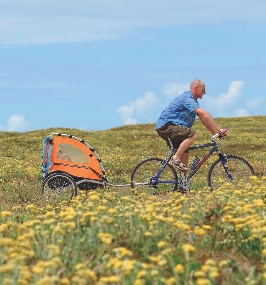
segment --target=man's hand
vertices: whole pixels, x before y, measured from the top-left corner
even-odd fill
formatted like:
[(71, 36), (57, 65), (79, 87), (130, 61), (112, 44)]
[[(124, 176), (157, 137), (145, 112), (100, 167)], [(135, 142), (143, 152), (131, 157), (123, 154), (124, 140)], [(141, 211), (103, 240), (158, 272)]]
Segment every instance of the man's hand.
[(219, 134), (218, 138), (222, 139), (226, 137), (228, 135), (226, 133), (229, 128), (225, 128), (227, 129), (221, 129), (219, 130)]

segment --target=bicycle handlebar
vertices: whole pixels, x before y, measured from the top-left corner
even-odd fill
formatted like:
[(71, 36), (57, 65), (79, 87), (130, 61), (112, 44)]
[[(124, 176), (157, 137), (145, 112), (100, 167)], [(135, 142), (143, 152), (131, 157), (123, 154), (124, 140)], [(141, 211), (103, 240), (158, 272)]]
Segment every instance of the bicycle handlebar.
[(222, 138), (223, 136), (220, 135), (224, 135), (229, 129), (229, 127), (228, 127), (223, 130), (223, 131), (216, 134), (211, 137), (212, 141), (213, 140), (218, 137), (218, 138)]

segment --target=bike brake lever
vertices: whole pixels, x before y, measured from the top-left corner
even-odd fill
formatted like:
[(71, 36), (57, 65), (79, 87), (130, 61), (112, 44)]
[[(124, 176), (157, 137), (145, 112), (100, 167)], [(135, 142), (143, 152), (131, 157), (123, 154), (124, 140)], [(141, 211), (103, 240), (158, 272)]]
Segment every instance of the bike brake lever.
[(229, 127), (226, 128), (222, 131), (224, 132), (218, 133), (216, 134), (211, 137), (212, 141), (213, 140), (218, 137), (220, 139), (225, 138), (225, 136), (221, 136), (222, 133), (222, 135), (225, 134), (229, 129)]

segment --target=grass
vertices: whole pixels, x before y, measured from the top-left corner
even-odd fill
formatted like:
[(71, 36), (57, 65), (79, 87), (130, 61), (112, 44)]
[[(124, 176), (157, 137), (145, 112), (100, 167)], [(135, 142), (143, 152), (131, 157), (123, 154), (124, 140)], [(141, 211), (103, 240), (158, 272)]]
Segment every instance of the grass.
[[(70, 133), (85, 140), (95, 148), (103, 161), (109, 181), (113, 183), (129, 183), (131, 173), (135, 165), (143, 159), (153, 156), (164, 157), (168, 150), (163, 140), (159, 138), (154, 129), (154, 124), (128, 126), (102, 131), (85, 131), (73, 129), (51, 129), (20, 133), (0, 132), (1, 147), (0, 154), (1, 169), (0, 204), (0, 284), (135, 284), (266, 284), (266, 229), (265, 218), (266, 206), (265, 202), (266, 182), (265, 165), (266, 153), (265, 146), (266, 140), (262, 126), (266, 125), (266, 117), (258, 116), (254, 117), (218, 119), (219, 124), (224, 127), (229, 126), (228, 140), (221, 141), (221, 148), (227, 153), (245, 157), (253, 166), (256, 174), (249, 183), (239, 190), (228, 184), (218, 191), (210, 193), (207, 187), (206, 179), (208, 167), (204, 167), (193, 182), (193, 195), (187, 196), (176, 193), (154, 196), (142, 194), (136, 197), (129, 187), (119, 188), (111, 187), (90, 192), (87, 196), (82, 190), (74, 200), (51, 204), (43, 200), (40, 191), (42, 179), (41, 167), (42, 140), (52, 132)], [(194, 128), (199, 132), (199, 144), (209, 141), (210, 135), (197, 120)]]

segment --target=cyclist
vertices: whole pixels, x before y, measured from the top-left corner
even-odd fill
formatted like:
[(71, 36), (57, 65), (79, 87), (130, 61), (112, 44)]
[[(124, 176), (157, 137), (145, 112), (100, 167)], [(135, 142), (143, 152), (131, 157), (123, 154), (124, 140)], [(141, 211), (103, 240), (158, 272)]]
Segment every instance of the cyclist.
[(220, 128), (213, 118), (210, 113), (199, 107), (198, 99), (202, 99), (203, 95), (206, 93), (205, 88), (205, 83), (199, 79), (195, 79), (190, 85), (190, 89), (174, 99), (162, 112), (156, 124), (156, 130), (159, 136), (163, 138), (167, 143), (169, 145), (168, 139), (172, 140), (173, 146), (177, 150), (170, 163), (178, 169), (186, 172), (188, 169), (188, 163), (189, 157), (188, 148), (197, 140), (197, 133), (191, 129), (195, 121), (196, 115), (197, 115), (205, 127), (213, 134), (220, 133), (220, 136), (226, 136), (225, 132), (223, 133), (224, 129)]

